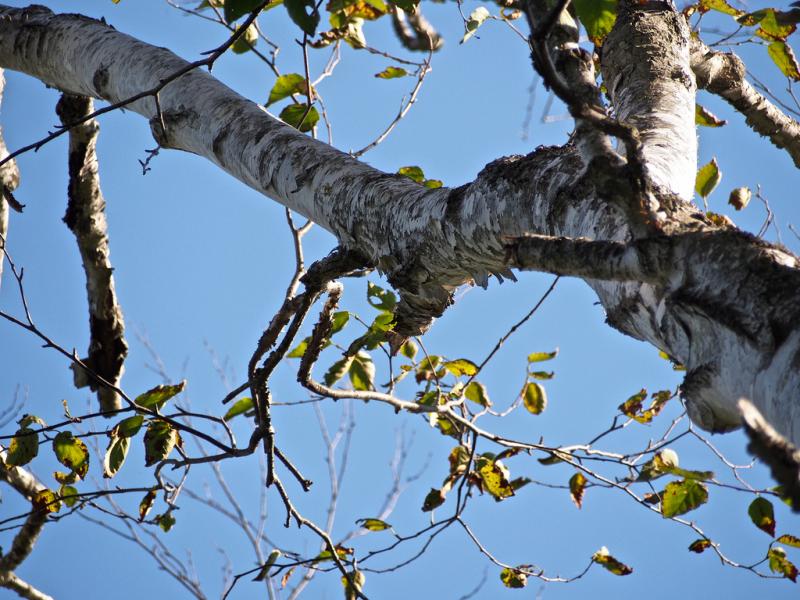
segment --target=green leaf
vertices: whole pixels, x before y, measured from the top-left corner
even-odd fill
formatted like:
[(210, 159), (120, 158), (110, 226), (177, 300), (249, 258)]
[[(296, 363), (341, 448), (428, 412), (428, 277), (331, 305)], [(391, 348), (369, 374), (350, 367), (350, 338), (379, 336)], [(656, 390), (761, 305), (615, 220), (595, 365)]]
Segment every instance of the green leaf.
[(230, 49), (236, 54), (243, 54), (251, 50), (255, 47), (258, 40), (258, 32), (254, 24), (251, 24), (234, 43)]
[(712, 158), (711, 162), (701, 167), (698, 171), (696, 178), (696, 183), (695, 188), (697, 193), (704, 199), (708, 197), (718, 185), (721, 180), (722, 176), (715, 158)]
[(32, 429), (28, 427), (23, 427), (17, 430), (9, 445), (5, 458), (5, 464), (10, 467), (18, 466), (22, 466), (28, 463), (37, 456), (39, 447), (39, 441), (38, 434)]
[(398, 169), (397, 173), (407, 177), (418, 183), (421, 183), (426, 179), (423, 171), (420, 167), (416, 166), (405, 166)]
[(350, 317), (350, 312), (346, 311), (336, 311), (332, 317), (331, 336), (341, 331), (346, 325), (349, 321)]
[(349, 370), (355, 356), (347, 356), (335, 362), (328, 370), (325, 374), (323, 379), (326, 386), (330, 387), (342, 378)]
[(111, 478), (115, 476), (125, 461), (130, 445), (130, 437), (121, 437), (111, 435), (109, 444), (104, 457), (103, 466), (103, 474), (104, 478)]
[(78, 500), (78, 491), (75, 487), (68, 485), (62, 485), (60, 489), (58, 494), (61, 500), (70, 508), (76, 504)]
[(151, 509), (155, 501), (156, 497), (156, 490), (152, 489), (146, 493), (139, 505), (139, 522), (143, 521)]
[(230, 23), (251, 12), (261, 3), (261, 0), (225, 0), (224, 5), (224, 17), (227, 23)]
[(786, 553), (784, 549), (780, 547), (773, 547), (768, 551), (769, 567), (772, 572), (783, 575), (785, 577), (796, 583), (796, 579), (798, 574), (798, 569), (786, 557)]
[(252, 581), (263, 581), (267, 578), (269, 571), (275, 563), (282, 555), (281, 551), (277, 549), (273, 549), (269, 555), (266, 561), (257, 575)]
[(500, 574), (500, 578), (505, 587), (512, 588), (524, 588), (527, 584), (527, 574), (522, 570), (527, 566), (520, 566), (515, 568), (504, 568)]
[(66, 473), (58, 471), (54, 471), (53, 474), (54, 479), (59, 483), (63, 485), (68, 485), (73, 484), (80, 479), (76, 473), (72, 472)]
[(632, 573), (633, 569), (611, 556), (607, 548), (604, 546), (592, 556), (592, 561), (599, 564), (612, 573), (619, 576), (625, 576)]
[(696, 103), (695, 118), (695, 122), (697, 125), (714, 128), (724, 126), (728, 122), (718, 118), (706, 108)]
[(547, 397), (544, 388), (539, 384), (535, 382), (527, 382), (522, 392), (523, 402), (526, 409), (533, 414), (537, 415), (541, 414), (546, 407), (547, 403)]
[(309, 36), (314, 36), (320, 20), (319, 12), (316, 10), (314, 0), (284, 0), (284, 4), (290, 17), (298, 27)]
[[(336, 545), (335, 549), (337, 556), (342, 560), (346, 560), (348, 556), (352, 555), (354, 551), (352, 548)], [(330, 550), (326, 549), (321, 551), (314, 560), (317, 561), (322, 561), (333, 560), (333, 555)]]
[(230, 407), (223, 417), (226, 422), (237, 416), (245, 413), (255, 408), (252, 398), (246, 397), (238, 400)]
[(736, 211), (743, 210), (748, 204), (752, 196), (751, 190), (747, 187), (734, 188), (730, 194), (728, 202)]
[(698, 539), (689, 544), (688, 550), (699, 554), (704, 552), (708, 548), (711, 546), (711, 541), (707, 539)]
[(364, 518), (356, 520), (356, 524), (367, 530), (375, 532), (379, 531), (383, 531), (392, 528), (392, 526), (384, 521), (380, 519), (374, 518)]
[(470, 464), (471, 457), (470, 450), (466, 447), (462, 445), (458, 445), (452, 449), (448, 456), (449, 468), (449, 472), (451, 476), (459, 476), (464, 474), (467, 470)]
[(159, 385), (140, 395), (135, 399), (135, 403), (140, 406), (145, 408), (157, 410), (164, 406), (166, 402), (184, 390), (187, 382), (184, 380), (178, 384), (172, 385)]
[(427, 179), (422, 183), (424, 187), (431, 189), (437, 189), (443, 187), (443, 181), (436, 179)]
[(694, 479), (687, 479), (681, 481), (668, 483), (661, 497), (661, 509), (662, 515), (666, 518), (684, 514), (695, 509), (708, 501), (708, 491), (704, 484)]
[(471, 12), (465, 24), (465, 33), (460, 43), (464, 43), (470, 39), (484, 22), (492, 16), (485, 7), (480, 6)]
[(319, 120), (319, 114), (314, 106), (309, 107), (304, 104), (290, 104), (283, 109), (278, 117), (286, 123), (304, 133), (310, 131), (316, 124)]
[(418, 351), (417, 345), (410, 339), (405, 341), (399, 350), (400, 354), (413, 361)]
[(165, 532), (169, 532), (176, 522), (176, 520), (171, 512), (166, 512), (168, 513), (156, 515), (154, 519), (155, 523)]
[(127, 438), (135, 436), (139, 432), (144, 420), (144, 415), (136, 415), (122, 420), (112, 429), (112, 434), (122, 437), (127, 437)]
[(529, 364), (531, 363), (547, 361), (552, 359), (556, 357), (558, 353), (558, 348), (554, 352), (535, 352), (528, 355), (527, 360)]
[(569, 480), (570, 497), (579, 509), (582, 507), (582, 502), (587, 481), (584, 475), (580, 472), (576, 472)]
[(600, 46), (605, 38), (611, 30), (616, 20), (617, 8), (617, 0), (574, 0), (573, 3), (579, 20), (585, 28), (590, 39), (594, 44)]
[(768, 50), (769, 55), (784, 75), (794, 81), (800, 81), (800, 66), (792, 49), (786, 42), (780, 41), (769, 43)]
[(293, 349), (285, 356), (288, 358), (302, 358), (307, 350), (308, 344), (310, 341), (310, 337), (306, 337)]
[(538, 371), (529, 372), (529, 377), (533, 379), (540, 380), (552, 380), (556, 374), (554, 372)]
[(455, 360), (445, 362), (442, 366), (448, 371), (456, 377), (465, 376), (472, 376), (477, 375), (478, 371), (477, 365), (468, 359), (457, 359)]
[(487, 389), (484, 385), (476, 381), (471, 381), (466, 387), (464, 391), (464, 396), (469, 400), (483, 407), (491, 407), (492, 404), (489, 398)]
[(145, 466), (151, 466), (167, 458), (175, 446), (180, 440), (179, 433), (170, 424), (162, 420), (158, 419), (150, 422), (144, 437), (145, 453)]
[(270, 92), (266, 106), (269, 106), (274, 103), (296, 94), (307, 95), (308, 89), (305, 77), (296, 73), (291, 73), (282, 75), (278, 77)]
[(367, 299), (370, 305), (378, 310), (390, 312), (393, 311), (397, 303), (397, 298), (393, 292), (384, 289), (379, 286), (368, 281), (367, 284)]
[(748, 508), (748, 513), (754, 525), (774, 538), (776, 524), (773, 506), (771, 502), (765, 498), (761, 497), (757, 497), (751, 503)]
[(365, 352), (361, 352), (354, 356), (348, 371), (349, 377), (354, 389), (361, 391), (374, 391), (375, 366), (369, 354)]
[[(796, 30), (796, 25), (792, 22), (787, 22), (782, 18), (779, 17), (779, 13), (773, 8), (768, 8), (763, 10), (763, 16), (759, 21), (759, 27), (754, 34), (768, 41), (777, 41), (781, 42), (785, 41), (788, 36)], [(780, 13), (782, 17), (785, 13)]]
[(798, 548), (800, 548), (800, 538), (788, 534), (784, 534), (777, 538), (776, 542), (779, 543)]
[(74, 437), (72, 433), (68, 431), (62, 431), (53, 439), (53, 449), (58, 461), (69, 469), (82, 479), (83, 479), (88, 471), (89, 465), (89, 452), (84, 442), (78, 438)]

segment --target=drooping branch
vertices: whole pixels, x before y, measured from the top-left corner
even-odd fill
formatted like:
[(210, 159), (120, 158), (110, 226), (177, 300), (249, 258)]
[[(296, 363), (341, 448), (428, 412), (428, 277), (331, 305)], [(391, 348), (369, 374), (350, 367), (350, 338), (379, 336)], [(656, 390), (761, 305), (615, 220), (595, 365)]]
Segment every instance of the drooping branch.
[(402, 45), (409, 50), (416, 51), (435, 51), (441, 48), (444, 42), (442, 38), (421, 12), (421, 8), (417, 6), (414, 11), (409, 13), (392, 4), (391, 11), (393, 26), (396, 34)]
[[(87, 97), (64, 94), (57, 105), (57, 112), (64, 125), (84, 121), (69, 131), (69, 163), (68, 204), (64, 222), (76, 237), (85, 273), (89, 309), (90, 341), (88, 356), (82, 361), (106, 381), (118, 387), (124, 370), (124, 362), (128, 348), (124, 335), (124, 322), (121, 308), (116, 297), (105, 215), (105, 201), (101, 192), (96, 147), (99, 125), (95, 119), (83, 121), (84, 117), (93, 111), (93, 101)], [(121, 408), (121, 399), (114, 389), (94, 381), (84, 369), (73, 365), (75, 385), (80, 388), (88, 385), (97, 392), (101, 410), (105, 412), (115, 411)]]
[(788, 116), (755, 89), (746, 79), (746, 68), (743, 62), (735, 53), (714, 51), (698, 40), (692, 40), (691, 64), (699, 87), (721, 97), (739, 112), (745, 116), (746, 124), (760, 135), (766, 137), (777, 147), (786, 151), (791, 157), (795, 165), (800, 169), (800, 123)]

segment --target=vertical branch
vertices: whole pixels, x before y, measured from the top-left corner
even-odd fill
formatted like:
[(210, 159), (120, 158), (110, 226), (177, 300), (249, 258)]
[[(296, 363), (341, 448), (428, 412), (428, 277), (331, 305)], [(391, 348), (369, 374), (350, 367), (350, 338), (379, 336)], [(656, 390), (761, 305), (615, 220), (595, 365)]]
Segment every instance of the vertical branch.
[[(0, 279), (1, 281), (4, 262), (4, 250), (7, 237), (9, 211), (10, 207), (6, 197), (13, 198), (10, 193), (19, 185), (19, 171), (15, 160), (11, 160), (0, 165)], [(8, 155), (8, 151), (2, 135), (2, 128), (0, 128), (0, 161)], [(5, 80), (2, 69), (0, 69), (0, 103), (2, 103), (2, 98), (5, 84)]]
[[(91, 338), (86, 363), (92, 370), (114, 385), (118, 385), (124, 370), (124, 362), (128, 348), (124, 335), (123, 315), (116, 296), (110, 256), (104, 200), (99, 183), (99, 167), (96, 154), (96, 142), (99, 130), (98, 122), (91, 118), (71, 128), (69, 135), (69, 170), (68, 203), (64, 221), (76, 238), (86, 276)], [(92, 99), (85, 97), (63, 94), (55, 109), (65, 127), (85, 118), (93, 112)], [(105, 412), (119, 409), (122, 405), (118, 394), (112, 389), (98, 385), (83, 369), (73, 368), (76, 388), (88, 386), (97, 391), (101, 410)]]

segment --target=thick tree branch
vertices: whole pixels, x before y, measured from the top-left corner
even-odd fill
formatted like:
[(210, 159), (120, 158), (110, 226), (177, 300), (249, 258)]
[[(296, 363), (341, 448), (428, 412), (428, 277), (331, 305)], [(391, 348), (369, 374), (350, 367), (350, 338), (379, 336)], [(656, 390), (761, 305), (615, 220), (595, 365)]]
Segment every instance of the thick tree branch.
[(755, 89), (746, 79), (746, 67), (740, 58), (733, 52), (724, 53), (712, 50), (698, 40), (692, 40), (691, 64), (699, 87), (719, 96), (725, 100), (745, 117), (747, 125), (760, 135), (766, 137), (777, 147), (786, 151), (791, 157), (795, 165), (800, 169), (800, 123), (788, 116)]
[[(85, 120), (94, 110), (91, 98), (64, 94), (57, 105), (57, 112), (64, 125), (81, 122), (69, 130), (69, 163), (68, 205), (64, 221), (76, 238), (86, 276), (90, 330), (91, 335), (88, 356), (82, 361), (106, 381), (118, 387), (124, 370), (124, 362), (128, 348), (124, 335), (124, 322), (121, 308), (116, 297), (105, 215), (105, 201), (101, 192), (96, 147), (99, 125), (95, 119)], [(73, 365), (75, 385), (80, 388), (88, 385), (97, 392), (101, 410), (105, 413), (121, 409), (121, 399), (114, 389), (98, 383), (82, 368)]]
[[(8, 228), (9, 212), (10, 206), (7, 199), (11, 193), (19, 185), (19, 171), (15, 160), (12, 160), (0, 165), (0, 285), (2, 282), (2, 273), (5, 262), (3, 249), (7, 238)], [(0, 126), (0, 160), (8, 156), (8, 152), (2, 132), (2, 128)], [(1, 105), (5, 84), (5, 79), (2, 68), (0, 70), (0, 103)]]
[(27, 582), (22, 579), (12, 572), (0, 573), (0, 587), (4, 587), (17, 593), (19, 596), (28, 600), (53, 600), (52, 597), (40, 591)]
[[(541, 148), (529, 155), (504, 158), (487, 165), (474, 182), (456, 189), (428, 189), (402, 177), (381, 172), (288, 127), (204, 73), (186, 70), (186, 63), (169, 52), (127, 37), (102, 23), (73, 15), (55, 15), (41, 8), (24, 10), (0, 7), (0, 64), (32, 75), (59, 89), (118, 102), (173, 77), (160, 91), (161, 120), (152, 96), (138, 99), (129, 107), (150, 119), (159, 144), (200, 154), (253, 188), (314, 220), (335, 235), (344, 249), (356, 251), (385, 273), (402, 295), (396, 315), (399, 334), (424, 331), (447, 306), (455, 287), (473, 281), (486, 286), (490, 275), (508, 276), (508, 241), (528, 234), (568, 238), (565, 247), (599, 269), (590, 247), (577, 239), (627, 243), (637, 238), (638, 266), (621, 247), (606, 246), (607, 256), (617, 260), (615, 277), (593, 279), (591, 268), (580, 273), (598, 295), (612, 327), (662, 349), (688, 368), (683, 393), (691, 419), (708, 430), (723, 431), (741, 425), (737, 398), (750, 397), (767, 421), (793, 442), (800, 443), (800, 300), (800, 262), (790, 252), (738, 231), (715, 227), (687, 201), (693, 188), (696, 165), (696, 136), (694, 126), (694, 83), (689, 61), (689, 33), (685, 22), (667, 2), (622, 2), (615, 29), (604, 43), (603, 68), (616, 116), (641, 131), (646, 174), (657, 184), (640, 195), (635, 172), (587, 168), (575, 147)], [(631, 198), (639, 199), (644, 215), (657, 215), (659, 235), (638, 236), (635, 215), (631, 215)], [(655, 251), (658, 278), (645, 259), (664, 242), (668, 252)], [(564, 270), (564, 262), (550, 252), (548, 270)], [(613, 269), (592, 272), (611, 277)]]

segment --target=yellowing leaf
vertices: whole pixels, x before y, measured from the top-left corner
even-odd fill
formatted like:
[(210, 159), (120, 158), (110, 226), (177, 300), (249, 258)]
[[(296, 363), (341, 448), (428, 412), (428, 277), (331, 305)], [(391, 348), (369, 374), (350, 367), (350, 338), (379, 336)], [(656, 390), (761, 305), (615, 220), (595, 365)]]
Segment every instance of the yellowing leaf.
[(751, 190), (747, 187), (741, 187), (733, 189), (729, 197), (728, 203), (738, 211), (744, 209), (748, 204), (752, 196)]
[(509, 588), (524, 588), (527, 584), (527, 574), (522, 570), (528, 566), (526, 565), (522, 565), (515, 568), (505, 568), (501, 571), (500, 576), (502, 583)]
[(653, 458), (642, 466), (637, 481), (650, 481), (671, 472), (673, 468), (679, 467), (679, 459), (677, 453), (669, 447), (656, 453)]
[(525, 386), (522, 393), (524, 406), (531, 413), (536, 415), (541, 414), (546, 407), (547, 403), (547, 397), (544, 388), (539, 384), (535, 382), (528, 382)]
[(258, 32), (254, 24), (251, 24), (237, 39), (231, 47), (232, 51), (237, 54), (242, 54), (251, 50), (256, 44), (258, 40)]
[(34, 494), (31, 501), (32, 505), (35, 510), (43, 510), (50, 513), (57, 513), (61, 507), (61, 501), (57, 494), (51, 490), (45, 488)]
[(442, 366), (449, 372), (457, 377), (464, 376), (472, 376), (477, 375), (478, 371), (477, 365), (466, 359), (457, 359), (455, 360), (445, 362)]
[(157, 515), (154, 518), (155, 523), (166, 533), (169, 532), (176, 522), (176, 520), (170, 511), (166, 513)]
[(348, 576), (341, 576), (341, 582), (345, 589), (345, 600), (356, 600), (359, 596), (359, 594), (362, 590), (365, 583), (366, 577), (364, 573), (356, 569), (348, 573)]
[(704, 13), (710, 10), (715, 10), (722, 13), (736, 17), (741, 16), (743, 12), (733, 7), (725, 0), (700, 0), (698, 8), (700, 13)]
[(704, 552), (708, 548), (711, 546), (711, 541), (707, 539), (699, 539), (694, 541), (689, 545), (688, 550), (699, 554)]
[(780, 41), (769, 43), (768, 52), (773, 61), (785, 76), (795, 81), (800, 81), (800, 66), (792, 49), (786, 42)]
[(632, 568), (619, 561), (611, 555), (606, 547), (601, 547), (592, 557), (592, 561), (599, 564), (612, 573), (619, 576), (625, 576), (630, 574), (633, 570)]
[(706, 108), (696, 103), (695, 118), (695, 122), (697, 125), (709, 127), (719, 127), (725, 125), (727, 121), (718, 118)]
[(800, 538), (792, 535), (784, 534), (777, 538), (776, 542), (790, 546), (800, 548)]
[(584, 475), (580, 472), (576, 472), (569, 480), (569, 485), (570, 495), (573, 501), (580, 510), (581, 507), (587, 481)]
[(772, 548), (768, 551), (769, 567), (772, 572), (780, 574), (794, 582), (795, 582), (798, 574), (798, 569), (786, 557), (786, 551), (782, 548), (777, 546)]
[(139, 505), (139, 521), (143, 521), (151, 509), (155, 501), (156, 497), (156, 490), (149, 490), (143, 498)]
[(478, 471), (482, 480), (484, 490), (488, 492), (498, 501), (514, 496), (514, 491), (508, 479), (509, 474), (508, 470), (501, 462), (491, 460), (486, 462)]
[(699, 169), (696, 178), (695, 190), (704, 199), (709, 196), (721, 181), (722, 175), (715, 158), (713, 157), (711, 161)]
[(425, 178), (423, 170), (417, 166), (407, 166), (399, 168), (397, 173), (407, 177), (418, 183), (422, 183)]
[(374, 518), (364, 518), (356, 520), (356, 524), (357, 524), (363, 528), (373, 532), (382, 531), (389, 529), (391, 529), (391, 525), (380, 519)]
[(774, 538), (776, 524), (773, 506), (771, 502), (765, 498), (761, 497), (757, 497), (751, 503), (748, 508), (748, 513), (754, 525)]
[(535, 352), (528, 355), (527, 360), (529, 364), (532, 363), (545, 361), (550, 360), (556, 357), (558, 353), (558, 349), (551, 352)]
[(408, 71), (403, 68), (392, 66), (390, 66), (375, 75), (376, 78), (385, 79), (392, 79), (402, 77), (409, 75)]
[(37, 456), (39, 447), (39, 441), (38, 434), (32, 429), (28, 427), (21, 427), (15, 434), (10, 443), (4, 460), (6, 465), (10, 467), (17, 466), (22, 466), (28, 463)]

